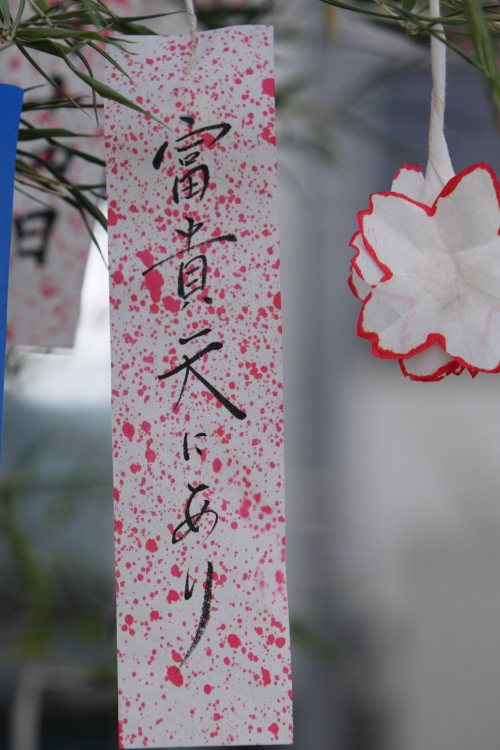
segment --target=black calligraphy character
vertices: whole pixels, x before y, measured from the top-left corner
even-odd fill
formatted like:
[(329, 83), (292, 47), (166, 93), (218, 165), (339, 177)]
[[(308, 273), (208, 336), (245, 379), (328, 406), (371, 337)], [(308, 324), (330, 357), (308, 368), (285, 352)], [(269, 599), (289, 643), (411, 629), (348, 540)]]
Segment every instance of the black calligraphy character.
[[(183, 456), (185, 461), (190, 461), (190, 455), (188, 441), (188, 433), (186, 432), (183, 439)], [(199, 456), (203, 456), (204, 451), (195, 444), (195, 449)], [(200, 432), (195, 435), (195, 438), (206, 437), (206, 433)]]
[[(191, 493), (186, 504), (184, 514), (184, 520), (176, 527), (172, 533), (172, 544), (175, 544), (183, 540), (190, 532), (199, 533), (199, 521), (206, 515), (210, 514), (214, 516), (213, 524), (206, 538), (213, 532), (218, 522), (218, 516), (217, 512), (209, 508), (210, 499), (204, 498), (201, 510), (191, 515), (191, 507), (194, 499), (198, 493), (208, 489), (208, 485), (200, 484), (195, 487), (188, 483), (188, 488)], [(187, 530), (178, 537), (178, 533), (182, 530), (184, 526), (187, 526)]]
[(42, 265), (45, 261), (50, 232), (53, 224), (56, 218), (56, 211), (50, 208), (33, 211), (23, 216), (14, 217), (14, 252), (21, 257), (32, 257), (38, 265)]
[(192, 250), (211, 244), (225, 241), (232, 242), (237, 242), (237, 237), (231, 233), (208, 238), (196, 244), (192, 244), (192, 240), (195, 234), (204, 226), (204, 222), (196, 222), (192, 217), (186, 216), (187, 226), (186, 230), (176, 228), (177, 234), (186, 239), (186, 245), (177, 252), (157, 262), (142, 272), (143, 276), (165, 263), (184, 254), (189, 255)]
[(190, 588), (189, 583), (189, 568), (186, 575), (184, 594), (184, 598), (185, 600), (189, 600), (192, 595), (195, 584), (194, 580)]
[[(194, 375), (216, 398), (234, 417), (240, 420), (246, 419), (247, 414), (237, 407), (224, 396), (196, 370), (191, 366), (197, 361), (210, 352), (222, 349), (223, 345), (221, 342), (212, 342), (203, 349), (191, 357), (183, 355), (184, 363), (163, 374), (158, 376), (159, 380), (163, 380), (185, 371), (184, 378), (179, 397), (174, 407), (174, 411), (178, 406), (184, 393), (190, 374)], [(178, 339), (181, 345), (188, 342), (194, 338), (209, 333), (212, 329), (204, 329), (204, 330), (187, 339)]]
[[(184, 174), (180, 179), (177, 176), (174, 181), (173, 194), (174, 201), (177, 205), (180, 199), (179, 196), (179, 191), (183, 193), (184, 199), (189, 200), (198, 195), (200, 202), (203, 198), (207, 188), (210, 176), (208, 167), (204, 164), (195, 166)], [(199, 179), (196, 179), (197, 172)]]
[[(179, 270), (178, 277), (177, 293), (180, 299), (184, 300), (183, 310), (189, 303), (189, 298), (194, 294), (203, 290), (206, 286), (207, 266), (207, 259), (205, 255), (199, 255), (185, 263), (181, 263)], [(208, 304), (212, 303), (212, 297), (205, 296), (201, 298)]]
[(202, 611), (199, 622), (198, 627), (192, 642), (181, 663), (181, 667), (186, 662), (198, 644), (202, 637), (209, 621), (210, 617), (212, 595), (213, 579), (213, 564), (209, 561), (207, 561), (207, 573), (205, 581), (205, 587)]
[[(194, 136), (200, 135), (202, 137), (191, 143), (175, 148), (180, 153), (184, 153), (191, 149), (199, 146), (203, 146), (210, 149), (230, 132), (231, 129), (231, 125), (227, 123), (221, 123), (219, 124), (202, 127), (192, 131), (176, 139), (176, 143), (181, 143)], [(209, 142), (207, 138), (203, 137), (203, 134), (212, 134), (212, 131), (219, 131)], [(192, 120), (192, 124), (194, 124), (194, 119), (190, 118)], [(180, 118), (184, 120), (187, 118)]]
[(155, 170), (159, 170), (163, 161), (165, 152), (168, 145), (168, 141), (165, 141), (156, 153), (154, 158), (152, 164)]

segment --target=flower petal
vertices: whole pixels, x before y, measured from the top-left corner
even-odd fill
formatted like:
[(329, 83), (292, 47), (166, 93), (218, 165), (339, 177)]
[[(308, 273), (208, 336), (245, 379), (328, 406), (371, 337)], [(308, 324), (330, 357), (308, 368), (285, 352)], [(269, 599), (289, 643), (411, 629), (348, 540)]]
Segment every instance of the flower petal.
[(351, 265), (351, 274), (348, 280), (348, 284), (350, 288), (353, 293), (359, 300), (364, 301), (368, 295), (372, 291), (372, 287), (365, 281), (360, 277), (356, 269)]
[(413, 357), (400, 360), (400, 366), (402, 371), (405, 376), (409, 376), (411, 380), (420, 381), (437, 381), (453, 373), (459, 375), (465, 369), (445, 352), (438, 343), (434, 343), (432, 346)]
[(377, 193), (370, 196), (370, 208), (360, 216), (360, 220), (362, 235), (367, 248), (385, 271), (387, 277), (397, 274), (428, 277), (427, 268), (431, 255), (446, 253), (445, 245), (432, 214), (432, 209), (395, 193)]
[(395, 175), (391, 188), (391, 192), (401, 194), (411, 199), (420, 203), (424, 203), (424, 194), (425, 182), (424, 177), (419, 166), (415, 165), (404, 165)]
[(433, 206), (436, 227), (444, 241), (447, 253), (452, 254), (487, 244), (498, 235), (500, 224), (500, 186), (491, 168), (484, 164), (477, 164), (461, 172), (448, 182)]
[(362, 280), (365, 280), (369, 285), (374, 287), (384, 276), (384, 272), (367, 250), (363, 240), (362, 233), (359, 231), (353, 235), (350, 242), (350, 246), (357, 251), (352, 260), (352, 265)]

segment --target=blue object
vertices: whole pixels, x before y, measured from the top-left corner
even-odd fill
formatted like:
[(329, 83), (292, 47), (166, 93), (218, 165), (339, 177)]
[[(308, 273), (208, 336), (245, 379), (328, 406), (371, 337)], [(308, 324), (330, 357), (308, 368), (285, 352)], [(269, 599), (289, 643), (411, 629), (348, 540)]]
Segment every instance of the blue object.
[(6, 340), (8, 283), (12, 225), (15, 162), (19, 123), (24, 91), (19, 87), (0, 83), (0, 256), (0, 456), (1, 454), (1, 422), (3, 410), (3, 397), (4, 375)]

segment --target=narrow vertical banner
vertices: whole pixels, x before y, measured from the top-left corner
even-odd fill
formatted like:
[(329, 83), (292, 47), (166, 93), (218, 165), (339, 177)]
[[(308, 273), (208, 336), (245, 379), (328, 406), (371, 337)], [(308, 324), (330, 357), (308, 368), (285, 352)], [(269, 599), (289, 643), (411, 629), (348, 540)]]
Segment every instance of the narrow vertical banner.
[(272, 28), (246, 25), (199, 34), (192, 73), (185, 74), (191, 56), (189, 36), (143, 37), (119, 60), (131, 79), (108, 67), (107, 83), (148, 109), (169, 128), (113, 102), (105, 102), (110, 257), (118, 648), (121, 747), (129, 748), (292, 743), (291, 676), (285, 568), (282, 367)]
[(16, 151), (21, 110), (23, 99), (23, 90), (15, 86), (0, 83), (0, 104), (2, 114), (0, 118), (0, 266), (0, 372), (1, 376), (0, 391), (0, 452), (1, 450), (1, 429), (3, 406), (3, 389), (7, 318), (7, 303), (13, 203)]

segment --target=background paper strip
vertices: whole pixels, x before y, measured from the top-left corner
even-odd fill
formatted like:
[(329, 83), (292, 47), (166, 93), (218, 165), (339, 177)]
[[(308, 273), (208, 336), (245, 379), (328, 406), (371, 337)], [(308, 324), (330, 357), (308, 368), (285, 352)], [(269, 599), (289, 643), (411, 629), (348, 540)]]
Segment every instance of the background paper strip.
[(199, 34), (195, 70), (187, 80), (185, 72), (189, 57), (189, 37), (143, 38), (122, 62), (134, 83), (108, 69), (106, 81), (168, 122), (171, 130), (113, 103), (106, 103), (106, 130), (111, 296), (116, 553), (121, 741), (124, 747), (162, 747), (288, 743), (292, 742), (290, 662), (285, 575), (281, 338), (272, 30), (264, 26), (244, 26)]
[[(77, 210), (60, 198), (22, 185), (15, 194), (11, 268), (9, 281), (8, 344), (47, 348), (73, 346), (79, 313), (81, 289), (91, 242), (88, 230)], [(40, 128), (62, 128), (78, 133), (87, 133), (89, 138), (58, 138), (62, 144), (104, 159), (103, 139), (92, 137), (99, 133), (92, 110), (83, 111), (67, 108), (24, 112), (23, 118)], [(51, 87), (16, 47), (2, 49), (0, 57), (0, 74), (3, 81), (25, 88), (37, 87), (26, 93), (25, 101), (47, 101), (60, 98), (60, 93)], [(89, 185), (103, 183), (104, 171), (103, 167), (73, 156), (67, 150), (48, 146), (47, 141), (36, 140), (22, 142), (22, 149), (47, 161), (73, 182)], [(31, 49), (31, 55), (42, 69), (69, 94), (85, 103), (91, 103), (91, 90), (67, 66), (61, 58)], [(110, 0), (109, 7), (122, 15), (137, 15), (142, 7), (142, 0)], [(103, 57), (93, 49), (85, 52), (97, 79), (103, 79)], [(27, 159), (31, 167), (44, 171), (39, 161)], [(75, 58), (74, 64), (88, 73), (82, 62)], [(15, 4), (11, 4), (11, 13), (16, 12)], [(88, 199), (98, 202), (89, 192)]]

